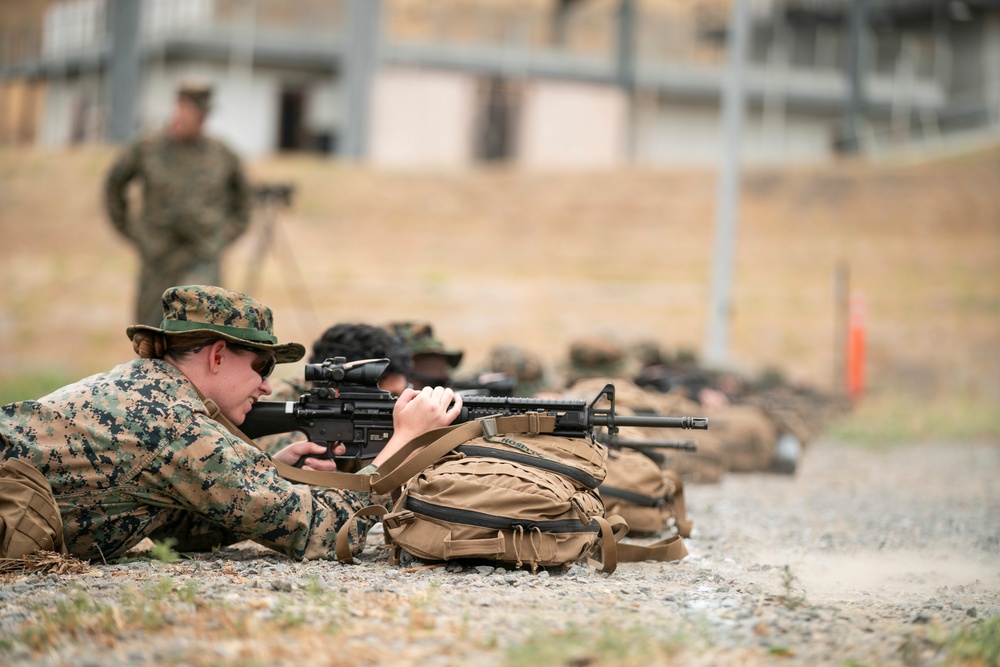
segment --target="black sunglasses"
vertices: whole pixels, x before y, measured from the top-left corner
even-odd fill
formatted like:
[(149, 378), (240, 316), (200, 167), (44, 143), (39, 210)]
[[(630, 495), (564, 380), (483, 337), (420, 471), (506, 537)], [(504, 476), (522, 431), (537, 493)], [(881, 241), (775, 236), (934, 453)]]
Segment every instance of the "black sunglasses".
[(258, 356), (251, 364), (252, 369), (259, 374), (262, 380), (267, 379), (273, 371), (276, 365), (276, 357), (268, 352), (256, 348), (232, 343), (228, 343), (228, 346), (235, 349), (251, 352)]

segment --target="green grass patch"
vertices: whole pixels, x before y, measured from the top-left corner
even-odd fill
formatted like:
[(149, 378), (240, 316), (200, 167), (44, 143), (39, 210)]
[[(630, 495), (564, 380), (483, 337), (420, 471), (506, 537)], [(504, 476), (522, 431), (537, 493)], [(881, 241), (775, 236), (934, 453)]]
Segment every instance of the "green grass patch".
[(946, 665), (979, 665), (995, 667), (1000, 664), (1000, 615), (979, 620), (973, 626), (955, 631), (945, 643), (945, 649), (947, 656)]
[(0, 379), (0, 405), (12, 402), (39, 398), (61, 387), (80, 379), (57, 370), (53, 370), (29, 375), (21, 375)]
[(923, 442), (987, 441), (1000, 439), (1000, 420), (997, 402), (979, 398), (955, 395), (932, 399), (924, 399), (903, 395), (880, 395), (866, 398), (857, 405), (853, 411), (828, 427), (825, 434), (833, 439), (876, 447), (886, 447)]

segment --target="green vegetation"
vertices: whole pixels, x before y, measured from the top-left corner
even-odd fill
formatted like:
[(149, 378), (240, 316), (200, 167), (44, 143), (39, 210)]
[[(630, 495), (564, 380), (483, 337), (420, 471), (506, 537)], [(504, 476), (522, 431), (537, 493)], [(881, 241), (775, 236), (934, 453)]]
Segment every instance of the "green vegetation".
[(782, 601), (786, 608), (793, 610), (806, 603), (805, 592), (797, 576), (788, 564), (783, 566), (782, 577), (782, 584), (784, 591), (781, 597)]
[(997, 667), (1000, 663), (1000, 616), (994, 616), (979, 620), (972, 627), (955, 631), (945, 642), (945, 649), (947, 656), (947, 665), (979, 665)]
[(59, 371), (51, 371), (27, 375), (23, 375), (5, 378), (0, 383), (0, 405), (12, 402), (39, 398), (61, 387), (73, 382), (79, 378), (72, 377)]
[(647, 665), (674, 656), (687, 647), (689, 639), (677, 629), (663, 636), (649, 628), (636, 626), (619, 627), (609, 622), (600, 624), (600, 629), (571, 625), (563, 630), (553, 628), (536, 632), (525, 643), (509, 648), (506, 653), (505, 667), (533, 667), (537, 665), (614, 665), (618, 666)]
[(157, 541), (153, 541), (153, 546), (149, 553), (152, 560), (160, 561), (166, 563), (172, 563), (177, 561), (181, 556), (173, 548), (177, 543), (177, 539), (168, 537), (161, 542)]
[(826, 436), (838, 440), (882, 448), (919, 442), (959, 442), (993, 440), (1000, 439), (1000, 422), (997, 418), (997, 402), (973, 397), (949, 396), (932, 400), (897, 394), (874, 396), (863, 400), (851, 413), (827, 428)]

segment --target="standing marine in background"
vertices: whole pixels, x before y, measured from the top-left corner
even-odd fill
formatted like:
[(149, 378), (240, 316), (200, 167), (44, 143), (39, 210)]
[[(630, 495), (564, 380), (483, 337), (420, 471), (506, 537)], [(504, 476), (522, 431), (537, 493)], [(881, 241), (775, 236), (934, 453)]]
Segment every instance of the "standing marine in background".
[[(224, 143), (203, 134), (204, 124), (211, 108), (212, 88), (204, 85), (190, 84), (179, 87), (172, 117), (164, 130), (134, 143), (121, 154), (107, 175), (104, 190), (106, 209), (112, 224), (138, 250), (141, 265), (135, 318), (137, 322), (154, 326), (162, 320), (161, 296), (169, 286), (193, 284), (222, 285), (220, 263), (222, 251), (246, 231), (250, 220), (250, 191), (239, 159)], [(142, 211), (137, 215), (130, 215), (126, 196), (128, 184), (137, 179), (142, 185)]]

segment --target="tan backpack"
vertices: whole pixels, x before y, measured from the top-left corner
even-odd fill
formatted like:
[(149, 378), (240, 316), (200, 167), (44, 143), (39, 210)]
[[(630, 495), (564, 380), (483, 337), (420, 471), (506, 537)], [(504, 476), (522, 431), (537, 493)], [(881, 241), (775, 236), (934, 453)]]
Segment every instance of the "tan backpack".
[(676, 472), (664, 469), (650, 457), (633, 449), (613, 449), (609, 452), (606, 478), (599, 489), (608, 513), (621, 516), (628, 523), (630, 536), (653, 534), (671, 530), (671, 521), (681, 537), (689, 537), (693, 524), (687, 517), (682, 480)]
[(433, 430), (420, 435), (385, 461), (374, 475), (299, 470), (274, 461), (280, 475), (302, 483), (383, 495), (404, 488), (391, 513), (378, 504), (358, 510), (337, 534), (336, 555), (341, 562), (354, 562), (349, 540), (359, 516), (381, 516), (387, 540), (397, 560), (402, 549), (428, 561), (440, 562), (458, 559), (478, 559), (533, 568), (573, 564), (585, 558), (603, 572), (614, 572), (619, 561), (679, 560), (688, 554), (679, 534), (644, 546), (618, 542), (629, 532), (626, 522), (619, 516), (604, 517), (604, 506), (596, 490), (605, 475), (607, 448), (584, 438), (554, 437), (555, 416), (529, 413), (485, 418)]
[[(481, 431), (455, 445), (449, 454), (410, 478), (393, 512), (382, 517), (387, 540), (398, 559), (401, 549), (423, 560), (435, 562), (470, 559), (530, 568), (568, 566), (584, 560), (606, 573), (614, 572), (619, 561), (681, 560), (688, 552), (677, 534), (648, 547), (621, 543), (629, 528), (620, 516), (608, 515), (597, 489), (606, 475), (607, 448), (584, 438), (569, 438), (552, 435), (553, 417), (527, 415), (479, 420)], [(527, 424), (522, 420), (534, 417), (535, 424)], [(447, 434), (456, 439), (458, 431)]]
[[(605, 476), (606, 449), (589, 441), (535, 433), (510, 433), (503, 435), (482, 435), (456, 447), (453, 454), (422, 472), (408, 482), (395, 510), (382, 518), (388, 540), (397, 550), (402, 549), (423, 560), (484, 559), (519, 567), (526, 564), (532, 569), (575, 563), (589, 554), (597, 544), (614, 545), (614, 536), (597, 488)], [(614, 565), (606, 552), (602, 568), (613, 572)]]
[(0, 460), (0, 558), (20, 558), (40, 550), (67, 553), (63, 540), (63, 528), (60, 511), (48, 481), (39, 471), (26, 462), (16, 459)]

